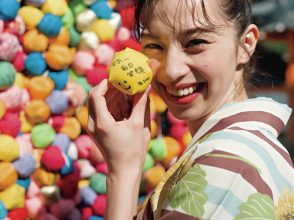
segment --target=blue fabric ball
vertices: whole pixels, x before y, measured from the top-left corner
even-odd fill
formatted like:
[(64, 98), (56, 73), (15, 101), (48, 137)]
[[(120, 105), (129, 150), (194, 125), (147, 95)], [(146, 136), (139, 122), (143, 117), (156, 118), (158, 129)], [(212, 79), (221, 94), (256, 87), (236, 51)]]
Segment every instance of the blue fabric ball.
[(60, 170), (60, 174), (62, 175), (66, 175), (70, 173), (74, 170), (74, 163), (73, 159), (66, 155), (65, 156), (65, 163), (64, 167)]
[(91, 220), (103, 220), (103, 217), (99, 216), (92, 216), (88, 219)]
[(111, 17), (111, 15), (113, 11), (110, 7), (106, 1), (98, 1), (94, 3), (89, 7), (95, 12), (97, 18), (104, 19), (110, 19)]
[(55, 90), (63, 90), (67, 83), (69, 79), (69, 75), (67, 70), (62, 70), (64, 71), (56, 72), (49, 72), (48, 76), (54, 81), (55, 85)]
[(81, 190), (80, 189), (82, 199), (85, 204), (88, 205), (92, 206), (94, 203), (97, 196), (96, 192), (90, 187), (88, 186), (83, 187)]
[(68, 135), (62, 133), (58, 133), (55, 137), (54, 141), (53, 141), (52, 145), (57, 146), (62, 152), (66, 154), (70, 145), (71, 142), (69, 137), (68, 136)]
[(13, 164), (14, 168), (17, 170), (18, 174), (21, 178), (28, 178), (35, 169), (36, 162), (33, 156), (29, 154), (23, 154), (20, 158), (14, 161)]
[(16, 184), (20, 185), (21, 187), (25, 188), (26, 192), (27, 191), (29, 186), (31, 182), (31, 179), (29, 178), (25, 178), (27, 179), (18, 179), (16, 182)]
[(15, 19), (18, 13), (18, 11), (20, 7), (20, 5), (17, 0), (0, 0), (0, 20), (8, 21), (13, 20)]
[(3, 219), (7, 216), (8, 212), (6, 208), (2, 202), (0, 200), (0, 219)]
[(46, 102), (49, 106), (53, 114), (60, 114), (64, 112), (67, 108), (69, 104), (69, 101), (67, 96), (62, 91), (54, 90), (46, 100)]
[(62, 27), (62, 21), (60, 17), (52, 14), (47, 13), (45, 13), (42, 19), (37, 26), (38, 30), (45, 35), (49, 37), (54, 37), (58, 35)]
[(25, 68), (31, 75), (35, 76), (42, 75), (46, 69), (47, 65), (46, 66), (46, 61), (42, 54), (38, 52), (33, 52), (29, 54), (25, 60)]

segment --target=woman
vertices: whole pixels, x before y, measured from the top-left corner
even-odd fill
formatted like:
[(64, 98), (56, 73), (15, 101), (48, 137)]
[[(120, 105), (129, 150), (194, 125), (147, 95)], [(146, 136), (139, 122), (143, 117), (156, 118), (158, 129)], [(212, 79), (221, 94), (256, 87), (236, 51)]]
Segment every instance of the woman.
[(107, 181), (107, 210), (106, 219), (132, 219), (136, 214), (139, 219), (275, 219), (275, 208), (281, 195), (284, 190), (292, 191), (294, 186), (294, 175), (292, 162), (287, 151), (276, 139), (286, 123), (292, 111), (287, 107), (267, 98), (248, 99), (246, 87), (253, 65), (251, 61), (259, 35), (258, 28), (251, 21), (251, 0), (138, 0), (136, 10), (137, 28), (140, 35), (144, 53), (150, 58), (150, 65), (154, 73), (152, 85), (154, 89), (166, 103), (170, 111), (178, 118), (186, 121), (193, 138), (186, 151), (168, 171), (138, 214), (136, 209), (139, 184), (146, 152), (146, 147), (150, 138), (148, 91), (134, 96), (133, 101), (114, 91), (106, 80), (91, 91), (89, 109), (90, 113), (88, 131), (99, 147), (107, 162), (109, 170)]

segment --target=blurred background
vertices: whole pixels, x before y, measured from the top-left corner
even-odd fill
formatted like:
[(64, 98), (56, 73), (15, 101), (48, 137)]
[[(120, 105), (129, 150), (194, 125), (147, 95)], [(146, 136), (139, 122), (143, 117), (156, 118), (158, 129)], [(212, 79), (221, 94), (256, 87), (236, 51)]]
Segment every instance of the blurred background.
[[(107, 167), (100, 153), (86, 132), (88, 113), (86, 104), (89, 90), (107, 77), (110, 64), (115, 53), (128, 47), (140, 51), (141, 46), (134, 38), (132, 28), (134, 24), (134, 8), (132, 0), (0, 0), (0, 213), (0, 219), (11, 220), (41, 219), (60, 220), (90, 219), (95, 220), (103, 219), (106, 206), (106, 185)], [(294, 108), (294, 0), (257, 0), (253, 6), (254, 21), (260, 28), (261, 34), (256, 53), (257, 59), (256, 75), (252, 80), (253, 87), (250, 91), (250, 96), (267, 96)], [(152, 191), (170, 165), (181, 155), (191, 138), (185, 123), (173, 117), (163, 102), (155, 93), (151, 92), (152, 139), (149, 144), (141, 182), (139, 202), (143, 200), (147, 193)], [(294, 118), (292, 117), (279, 138), (294, 159)]]

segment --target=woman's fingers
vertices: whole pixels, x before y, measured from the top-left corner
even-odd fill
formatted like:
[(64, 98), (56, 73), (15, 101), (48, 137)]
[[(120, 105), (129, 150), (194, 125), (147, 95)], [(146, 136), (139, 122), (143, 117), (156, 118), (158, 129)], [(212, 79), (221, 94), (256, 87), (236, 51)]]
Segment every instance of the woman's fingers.
[(139, 93), (135, 95), (134, 99), (132, 112), (130, 118), (133, 120), (143, 120), (145, 115), (146, 105), (147, 105), (148, 97), (151, 88), (150, 84), (149, 87), (143, 92), (145, 93)]
[(108, 89), (108, 84), (107, 79), (104, 79), (100, 84), (92, 89), (90, 93), (90, 101), (93, 107), (94, 112), (96, 116), (94, 119), (98, 125), (107, 124), (108, 124), (114, 121), (113, 117), (112, 116), (108, 110), (107, 103), (105, 97), (105, 95)]

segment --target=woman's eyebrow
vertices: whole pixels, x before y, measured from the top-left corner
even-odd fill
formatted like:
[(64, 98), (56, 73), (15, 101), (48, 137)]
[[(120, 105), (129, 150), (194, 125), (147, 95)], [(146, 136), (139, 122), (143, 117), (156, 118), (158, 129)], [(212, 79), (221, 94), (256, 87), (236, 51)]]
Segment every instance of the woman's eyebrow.
[(141, 38), (152, 38), (156, 40), (159, 40), (159, 37), (151, 33), (146, 31), (145, 33), (144, 30), (141, 36)]
[(185, 29), (187, 30), (182, 30), (179, 34), (184, 36), (196, 34), (198, 35), (203, 34), (215, 33), (216, 31), (212, 29), (208, 28), (204, 28), (196, 27), (195, 28)]

